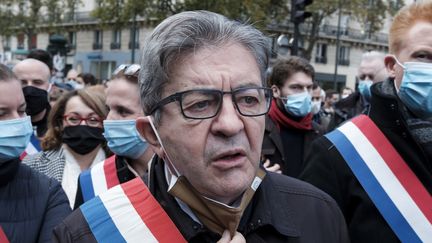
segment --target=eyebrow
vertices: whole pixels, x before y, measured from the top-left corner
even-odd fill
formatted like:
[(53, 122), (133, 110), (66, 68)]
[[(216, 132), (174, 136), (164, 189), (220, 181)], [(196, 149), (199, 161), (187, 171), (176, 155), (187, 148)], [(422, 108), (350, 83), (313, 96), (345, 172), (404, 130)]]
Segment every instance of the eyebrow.
[(254, 88), (259, 87), (264, 87), (261, 83), (259, 84), (253, 83), (252, 82), (248, 83), (242, 84), (232, 89), (235, 90), (233, 89), (246, 88), (250, 87)]
[(18, 107), (21, 108), (26, 108), (26, 103), (25, 102), (23, 103)]

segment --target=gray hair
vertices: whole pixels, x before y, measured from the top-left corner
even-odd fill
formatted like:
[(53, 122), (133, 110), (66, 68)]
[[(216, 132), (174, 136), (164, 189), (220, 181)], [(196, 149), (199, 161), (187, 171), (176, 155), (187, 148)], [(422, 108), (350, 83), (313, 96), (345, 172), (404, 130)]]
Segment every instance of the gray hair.
[(369, 61), (377, 59), (381, 60), (384, 66), (384, 62), (385, 54), (381, 52), (375, 51), (369, 51), (364, 53), (363, 52), (361, 59), (362, 63), (364, 61)]
[[(174, 66), (183, 58), (190, 54), (207, 47), (219, 47), (230, 42), (240, 44), (249, 50), (256, 60), (260, 70), (263, 85), (265, 85), (265, 80), (266, 70), (268, 66), (269, 52), (269, 44), (266, 37), (259, 31), (250, 25), (231, 20), (222, 15), (206, 11), (189, 11), (174, 15), (166, 19), (156, 27), (150, 36), (146, 40), (142, 52), (141, 68), (139, 78), (141, 102), (145, 114), (148, 115), (161, 99), (161, 96), (164, 88), (170, 81), (170, 76)], [(160, 111), (154, 112), (155, 123), (158, 123), (160, 119)]]

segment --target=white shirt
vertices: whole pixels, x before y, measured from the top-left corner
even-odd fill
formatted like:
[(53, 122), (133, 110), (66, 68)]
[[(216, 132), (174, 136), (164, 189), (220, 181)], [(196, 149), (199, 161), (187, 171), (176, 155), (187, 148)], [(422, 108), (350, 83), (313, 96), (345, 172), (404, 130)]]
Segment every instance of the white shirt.
[[(67, 148), (63, 146), (63, 150), (65, 158), (65, 165), (61, 184), (63, 189), (68, 197), (71, 208), (74, 206), (78, 187), (78, 178), (81, 172), (82, 172), (80, 167), (78, 163), (75, 159), (73, 155), (69, 152)], [(101, 147), (91, 164), (89, 169), (98, 163), (104, 161), (106, 157), (104, 151)]]

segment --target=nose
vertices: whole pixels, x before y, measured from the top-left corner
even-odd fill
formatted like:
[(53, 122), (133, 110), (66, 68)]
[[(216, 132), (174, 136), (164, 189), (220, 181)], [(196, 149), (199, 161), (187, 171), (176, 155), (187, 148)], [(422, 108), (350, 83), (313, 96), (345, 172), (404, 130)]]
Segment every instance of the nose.
[(231, 97), (227, 95), (223, 99), (219, 113), (212, 122), (211, 131), (215, 134), (221, 134), (228, 137), (234, 136), (244, 129), (244, 125), (243, 121), (240, 116), (241, 116), (237, 111), (232, 101)]
[(80, 125), (87, 125), (87, 121), (85, 120), (81, 120), (79, 124)]

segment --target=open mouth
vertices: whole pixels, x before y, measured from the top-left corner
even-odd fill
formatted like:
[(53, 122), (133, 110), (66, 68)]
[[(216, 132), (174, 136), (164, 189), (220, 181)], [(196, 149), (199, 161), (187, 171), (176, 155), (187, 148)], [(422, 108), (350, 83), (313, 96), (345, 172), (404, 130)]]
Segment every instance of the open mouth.
[(229, 169), (235, 167), (241, 166), (244, 161), (245, 155), (246, 155), (244, 151), (242, 150), (231, 150), (218, 155), (213, 160), (213, 165), (219, 168), (220, 169)]

